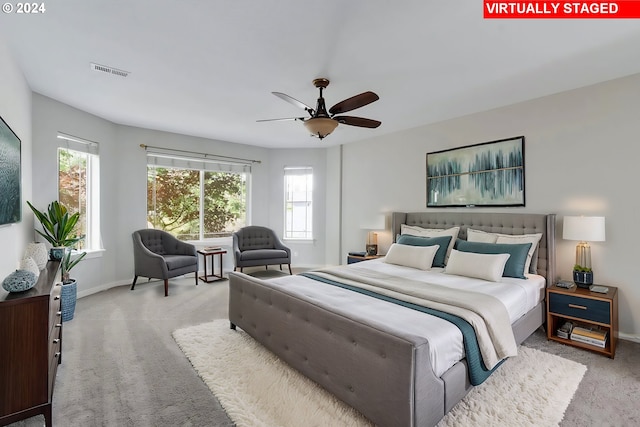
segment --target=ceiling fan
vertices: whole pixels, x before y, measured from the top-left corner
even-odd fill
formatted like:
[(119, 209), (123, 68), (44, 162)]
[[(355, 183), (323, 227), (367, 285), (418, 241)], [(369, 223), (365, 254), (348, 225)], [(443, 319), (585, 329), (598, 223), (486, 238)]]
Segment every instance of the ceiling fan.
[(314, 86), (318, 88), (320, 93), (315, 109), (314, 109), (290, 96), (280, 92), (271, 92), (276, 96), (306, 111), (310, 117), (293, 117), (289, 118), (257, 120), (258, 122), (271, 121), (284, 121), (291, 120), (304, 122), (305, 127), (310, 131), (311, 135), (322, 139), (331, 134), (336, 127), (340, 124), (369, 128), (377, 128), (382, 123), (379, 121), (360, 117), (350, 116), (338, 116), (340, 114), (362, 107), (378, 100), (380, 96), (370, 91), (359, 94), (344, 100), (334, 105), (327, 111), (323, 94), (323, 90), (329, 85), (330, 81), (325, 78), (318, 78), (313, 80)]

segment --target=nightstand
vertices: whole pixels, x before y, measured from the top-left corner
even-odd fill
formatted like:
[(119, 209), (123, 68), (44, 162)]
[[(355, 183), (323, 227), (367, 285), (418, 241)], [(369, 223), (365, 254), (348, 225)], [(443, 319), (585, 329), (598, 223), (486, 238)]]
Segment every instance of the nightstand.
[[(547, 313), (547, 339), (576, 347), (582, 348), (614, 358), (618, 335), (618, 288), (611, 286), (607, 286), (609, 291), (605, 294), (592, 292), (588, 289), (575, 287), (569, 289), (561, 288), (554, 285), (546, 289)], [(559, 337), (556, 331), (566, 320), (589, 326), (596, 326), (603, 330), (607, 331), (607, 340), (604, 348), (593, 345)]]
[(358, 262), (381, 258), (384, 258), (385, 255), (370, 255), (360, 256), (352, 255), (348, 255), (347, 262), (348, 260), (348, 264), (356, 263)]

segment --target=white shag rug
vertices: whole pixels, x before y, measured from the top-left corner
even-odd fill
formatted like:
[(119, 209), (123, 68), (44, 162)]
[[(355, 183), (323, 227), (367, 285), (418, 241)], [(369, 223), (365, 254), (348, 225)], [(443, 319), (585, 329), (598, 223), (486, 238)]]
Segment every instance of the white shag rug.
[[(174, 338), (191, 363), (238, 427), (337, 426), (361, 427), (374, 425), (359, 413), (287, 365), (241, 330), (230, 330), (228, 321), (223, 319), (174, 331)], [(456, 426), (558, 426), (586, 370), (585, 365), (520, 345), (518, 356), (508, 360), (482, 384), (476, 387), (441, 420), (437, 427)]]

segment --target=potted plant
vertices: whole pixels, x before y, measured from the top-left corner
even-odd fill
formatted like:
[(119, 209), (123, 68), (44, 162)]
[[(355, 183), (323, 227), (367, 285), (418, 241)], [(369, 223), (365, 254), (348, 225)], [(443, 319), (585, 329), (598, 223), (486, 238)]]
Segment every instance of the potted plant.
[(61, 301), (62, 321), (68, 321), (73, 319), (74, 315), (77, 297), (77, 283), (76, 279), (70, 278), (70, 271), (86, 256), (86, 252), (83, 252), (74, 258), (72, 256), (72, 252), (69, 248), (65, 253), (61, 261), (62, 280)]
[(43, 232), (35, 230), (52, 245), (50, 252), (50, 259), (55, 260), (62, 260), (66, 248), (74, 246), (79, 241), (85, 237), (74, 235), (74, 229), (79, 219), (79, 213), (70, 214), (65, 206), (57, 201), (50, 203), (46, 212), (42, 212), (35, 208), (28, 200), (27, 203), (42, 226)]
[(584, 267), (576, 264), (573, 269), (573, 280), (575, 284), (579, 287), (588, 288), (593, 282), (593, 274), (592, 269), (588, 267)]

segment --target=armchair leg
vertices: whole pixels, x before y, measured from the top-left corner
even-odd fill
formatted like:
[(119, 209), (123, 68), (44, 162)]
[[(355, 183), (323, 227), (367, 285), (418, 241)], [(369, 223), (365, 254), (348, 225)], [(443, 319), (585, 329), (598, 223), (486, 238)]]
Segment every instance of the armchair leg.
[(280, 269), (282, 272), (282, 264), (280, 264)]
[(198, 277), (198, 273), (196, 270), (195, 275), (195, 282), (196, 286), (197, 286), (199, 282)]
[(265, 270), (268, 270), (268, 265), (265, 265)]
[(289, 270), (291, 276), (292, 274), (291, 265), (289, 264), (288, 265)]
[(168, 295), (168, 279), (164, 279), (164, 285), (165, 293), (165, 297), (169, 296)]
[(134, 277), (131, 288), (130, 290), (134, 290), (134, 289), (138, 276), (134, 276)]

